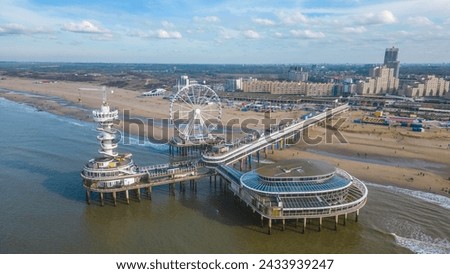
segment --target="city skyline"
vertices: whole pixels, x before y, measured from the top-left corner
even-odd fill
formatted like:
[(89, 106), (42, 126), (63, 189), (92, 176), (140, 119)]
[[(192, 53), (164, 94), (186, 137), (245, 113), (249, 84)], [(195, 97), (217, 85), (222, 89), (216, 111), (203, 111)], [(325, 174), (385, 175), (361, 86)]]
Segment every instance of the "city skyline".
[(444, 0), (386, 1), (347, 0), (311, 1), (214, 1), (146, 1), (142, 0), (121, 2), (76, 0), (60, 2), (55, 0), (3, 0), (0, 12), (0, 61), (98, 62), (174, 63), (211, 64), (253, 64), (348, 63), (382, 63), (384, 50), (393, 46), (400, 49), (398, 60), (402, 63), (450, 63), (450, 53), (447, 49), (450, 39), (450, 3)]

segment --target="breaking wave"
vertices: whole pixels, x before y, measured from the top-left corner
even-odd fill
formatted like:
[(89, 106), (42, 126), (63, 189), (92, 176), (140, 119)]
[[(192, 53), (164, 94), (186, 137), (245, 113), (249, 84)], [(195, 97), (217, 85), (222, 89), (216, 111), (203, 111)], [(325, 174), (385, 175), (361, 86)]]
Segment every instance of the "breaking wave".
[(422, 233), (418, 235), (420, 239), (412, 238), (402, 237), (395, 234), (394, 232), (390, 234), (394, 236), (396, 244), (408, 249), (415, 253), (420, 254), (450, 254), (450, 242), (446, 239), (434, 239)]
[(435, 204), (447, 209), (450, 209), (450, 198), (440, 195), (421, 191), (415, 190), (411, 190), (398, 187), (394, 186), (388, 186), (365, 182), (365, 184), (371, 186), (379, 188), (387, 189), (395, 193), (400, 193), (416, 198), (420, 199), (427, 202)]

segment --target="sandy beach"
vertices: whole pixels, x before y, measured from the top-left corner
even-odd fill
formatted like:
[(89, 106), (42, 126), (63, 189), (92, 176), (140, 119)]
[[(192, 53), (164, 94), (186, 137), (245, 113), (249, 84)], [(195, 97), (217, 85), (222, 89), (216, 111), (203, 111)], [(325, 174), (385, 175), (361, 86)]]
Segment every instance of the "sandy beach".
[[(90, 110), (98, 108), (102, 102), (102, 87), (97, 84), (78, 82), (66, 82), (62, 81), (54, 82), (49, 82), (32, 79), (16, 78), (8, 78), (0, 81), (0, 88), (13, 90), (30, 92), (34, 94), (57, 97), (73, 103), (71, 108), (63, 107), (57, 102), (43, 98), (14, 93), (2, 93), (1, 96), (11, 100), (22, 102), (38, 107), (39, 109), (62, 115), (68, 115), (83, 120), (92, 121), (90, 115)], [(162, 119), (169, 119), (169, 115), (170, 101), (161, 97), (148, 97), (140, 96), (142, 92), (118, 88), (114, 88), (112, 95), (109, 89), (107, 94), (110, 106), (119, 110), (119, 117), (124, 117), (123, 114), (125, 110), (129, 112), (129, 117), (141, 119), (148, 126), (147, 118), (153, 119), (157, 126)], [(264, 117), (264, 113), (251, 111), (243, 112), (232, 107), (223, 106), (221, 122), (225, 126), (231, 123), (235, 128), (240, 123), (232, 122), (238, 118), (241, 122), (245, 120), (250, 121), (249, 128), (262, 129), (263, 125), (260, 123), (256, 125), (251, 121), (255, 119), (261, 121)], [(151, 139), (162, 140), (166, 135), (162, 134), (162, 129), (158, 126), (145, 128), (143, 133), (136, 124), (124, 127), (134, 134), (147, 136)], [(289, 118), (294, 119), (305, 113), (302, 111), (293, 111), (291, 112), (278, 112), (273, 114), (272, 118), (279, 120)], [(89, 111), (80, 111), (73, 107), (74, 106), (85, 109)], [(91, 88), (100, 90), (84, 90), (79, 88)], [(120, 124), (119, 127), (123, 128), (124, 124)], [(122, 123), (124, 119), (120, 119)]]
[[(349, 112), (343, 116), (346, 120), (339, 129), (347, 143), (340, 142), (334, 137), (332, 142), (323, 141), (316, 145), (308, 145), (304, 141), (268, 156), (273, 160), (292, 158), (310, 158), (324, 160), (348, 171), (355, 176), (363, 180), (376, 183), (396, 186), (430, 192), (450, 197), (449, 189), (450, 185), (450, 132), (446, 129), (431, 129), (421, 133), (412, 132), (406, 128), (389, 128), (385, 126), (356, 124), (351, 121), (357, 118), (361, 118), (363, 112)], [(14, 101), (23, 102), (34, 106), (41, 110), (63, 115), (67, 115), (82, 120), (91, 121), (90, 110), (98, 107), (101, 103), (101, 91), (83, 90), (78, 89), (91, 87), (101, 89), (98, 85), (90, 83), (68, 82), (42, 83), (38, 80), (21, 78), (8, 78), (0, 81), (0, 88), (18, 91), (24, 91), (43, 96), (31, 96), (27, 94), (0, 92), (0, 96)], [(108, 100), (111, 106), (118, 109), (121, 113), (125, 110), (129, 110), (131, 117), (148, 117), (157, 120), (169, 118), (169, 101), (158, 97), (141, 97), (139, 91), (115, 88), (114, 93), (108, 95)], [(259, 120), (263, 119), (265, 114), (251, 111), (244, 112), (231, 108), (224, 107), (222, 111), (222, 121), (229, 121), (235, 118), (244, 119), (254, 118)], [(325, 140), (326, 134), (332, 132), (322, 127), (316, 127), (308, 132), (310, 137), (320, 136)], [(276, 112), (273, 117), (278, 119), (299, 117), (303, 112)], [(143, 132), (135, 125), (128, 127), (132, 134), (148, 135), (147, 131)], [(154, 138), (162, 139), (160, 126), (147, 128), (155, 133)], [(56, 99), (60, 98), (72, 103), (68, 105), (63, 105)], [(261, 128), (261, 123), (254, 127)]]

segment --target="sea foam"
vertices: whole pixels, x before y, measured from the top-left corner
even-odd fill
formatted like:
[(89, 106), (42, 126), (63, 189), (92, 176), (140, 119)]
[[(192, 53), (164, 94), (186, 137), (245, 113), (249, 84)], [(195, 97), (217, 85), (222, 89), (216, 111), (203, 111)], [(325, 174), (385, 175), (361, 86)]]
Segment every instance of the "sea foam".
[(450, 254), (450, 242), (446, 239), (433, 239), (425, 234), (421, 234), (419, 239), (403, 237), (399, 236), (394, 233), (391, 233), (394, 237), (397, 244), (410, 250), (415, 253), (420, 254)]
[(447, 209), (450, 209), (450, 198), (440, 195), (421, 191), (415, 190), (411, 190), (398, 187), (394, 186), (388, 186), (365, 182), (365, 184), (371, 186), (379, 188), (387, 189), (395, 193), (400, 193), (416, 198), (420, 199), (427, 202), (435, 204)]

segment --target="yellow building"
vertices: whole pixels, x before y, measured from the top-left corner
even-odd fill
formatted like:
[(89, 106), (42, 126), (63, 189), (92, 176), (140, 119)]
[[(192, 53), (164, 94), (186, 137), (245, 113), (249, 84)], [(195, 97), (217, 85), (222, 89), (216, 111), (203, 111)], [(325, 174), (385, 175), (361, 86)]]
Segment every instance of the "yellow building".
[(242, 82), (242, 88), (244, 92), (262, 92), (274, 94), (295, 94), (309, 96), (328, 96), (332, 95), (334, 84), (328, 83), (310, 83), (306, 82), (266, 81), (259, 81), (255, 79), (252, 79)]

